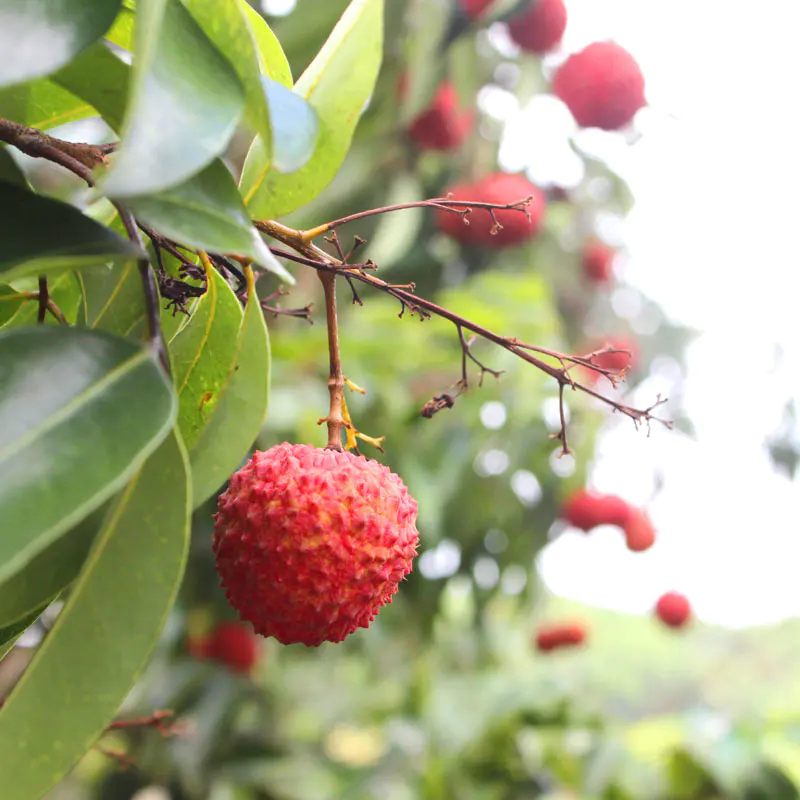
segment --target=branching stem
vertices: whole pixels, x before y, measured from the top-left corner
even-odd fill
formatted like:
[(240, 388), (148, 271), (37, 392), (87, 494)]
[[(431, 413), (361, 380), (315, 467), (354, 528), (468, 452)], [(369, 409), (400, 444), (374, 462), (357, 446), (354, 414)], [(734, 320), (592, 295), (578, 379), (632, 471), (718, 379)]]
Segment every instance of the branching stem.
[(341, 434), (345, 421), (343, 414), (344, 403), (343, 398), (344, 379), (341, 364), (338, 331), (338, 324), (336, 298), (335, 273), (321, 270), (318, 275), (324, 289), (329, 353), (329, 377), (328, 384), (330, 399), (329, 414), (326, 419), (328, 431), (328, 443), (326, 449), (342, 451)]

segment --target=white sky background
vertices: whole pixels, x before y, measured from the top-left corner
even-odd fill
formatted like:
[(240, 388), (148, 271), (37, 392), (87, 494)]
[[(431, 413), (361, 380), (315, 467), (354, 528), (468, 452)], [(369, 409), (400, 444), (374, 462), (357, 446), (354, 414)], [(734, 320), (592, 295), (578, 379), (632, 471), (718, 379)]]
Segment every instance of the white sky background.
[[(656, 470), (665, 483), (650, 509), (661, 537), (649, 553), (628, 553), (618, 531), (600, 528), (589, 536), (569, 531), (543, 551), (538, 567), (551, 591), (586, 603), (633, 612), (648, 612), (660, 592), (674, 588), (687, 593), (700, 619), (732, 626), (766, 623), (800, 614), (800, 485), (774, 472), (762, 442), (779, 422), (781, 407), (791, 392), (800, 398), (800, 195), (800, 156), (798, 150), (800, 55), (800, 3), (780, 0), (754, 4), (727, 1), (566, 0), (570, 17), (563, 47), (569, 53), (596, 39), (613, 38), (632, 52), (644, 70), (650, 107), (636, 117), (642, 139), (630, 146), (621, 135), (592, 131), (578, 135), (581, 144), (604, 156), (631, 185), (637, 202), (622, 231), (629, 255), (623, 277), (661, 305), (669, 317), (704, 331), (688, 353), (687, 409), (697, 429), (697, 441), (658, 431), (650, 439), (612, 421), (601, 443), (592, 483), (600, 490), (618, 493), (637, 503), (652, 497)], [(541, 107), (512, 122), (510, 140), (533, 123), (546, 126)], [(546, 113), (564, 130), (563, 110), (553, 102)], [(636, 396), (646, 402), (658, 388), (644, 386)], [(784, 349), (783, 363), (776, 369), (776, 342)], [(510, 141), (515, 161), (521, 150)]]

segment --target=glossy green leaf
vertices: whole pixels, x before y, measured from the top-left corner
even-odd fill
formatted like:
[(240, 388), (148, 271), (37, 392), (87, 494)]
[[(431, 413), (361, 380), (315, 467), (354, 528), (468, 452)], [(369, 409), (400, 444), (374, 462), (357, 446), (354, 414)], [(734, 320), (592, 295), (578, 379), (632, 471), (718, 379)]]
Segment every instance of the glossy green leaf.
[(0, 147), (0, 182), (12, 183), (21, 187), (26, 187), (27, 183), (25, 177), (6, 147)]
[(189, 488), (185, 453), (177, 435), (172, 433), (136, 473), (109, 510), (95, 544), (59, 618), (0, 712), (0, 783), (3, 787), (3, 800), (31, 800), (45, 794), (93, 744), (111, 720), (146, 663), (174, 601), (185, 565), (189, 533)]
[(25, 302), (32, 302), (26, 293), (19, 292), (7, 285), (0, 285), (0, 327), (6, 325), (14, 316)]
[(244, 105), (244, 90), (232, 67), (218, 51), (189, 13), (177, 0), (142, 0), (137, 5), (134, 66), (130, 101), (123, 131), (121, 147), (102, 183), (104, 192), (111, 196), (131, 196), (157, 192), (180, 183), (204, 168), (225, 149), (235, 129)]
[(256, 141), (248, 154), (243, 170), (240, 188), (248, 209), (255, 218), (271, 218), (283, 215), (301, 206), (319, 194), (332, 180), (345, 158), (359, 117), (373, 90), (381, 62), (383, 33), (383, 0), (353, 0), (315, 59), (295, 84), (294, 92), (308, 101), (320, 119), (320, 133), (314, 156), (299, 170), (288, 175), (277, 172), (265, 157), (263, 146)]
[(13, 648), (17, 640), (22, 633), (36, 621), (41, 614), (46, 609), (47, 603), (35, 610), (25, 617), (5, 627), (0, 627), (0, 661)]
[(263, 17), (245, 0), (236, 0), (246, 19), (256, 45), (261, 73), (291, 89), (293, 83), (291, 71), (287, 58), (279, 41)]
[(176, 412), (175, 396), (165, 375), (150, 351), (131, 342), (103, 333), (74, 328), (35, 326), (0, 332), (0, 516), (3, 521), (3, 535), (0, 539), (0, 582), (10, 578), (57, 538), (79, 522), (119, 489), (168, 433)]
[(264, 77), (263, 82), (264, 90), (269, 102), (272, 125), (272, 147), (271, 158), (273, 167), (280, 172), (287, 173), (294, 172), (302, 168), (313, 155), (319, 134), (319, 122), (313, 107), (304, 99), (281, 84)]
[(49, 79), (41, 79), (0, 90), (0, 116), (43, 130), (85, 118), (94, 114), (95, 110), (86, 102), (58, 85)]
[(0, 85), (16, 84), (49, 74), (66, 64), (106, 32), (111, 25), (121, 5), (121, 0), (5, 0), (0, 6)]
[(234, 180), (221, 160), (216, 160), (200, 173), (186, 182), (158, 194), (139, 196), (128, 201), (129, 208), (138, 218), (167, 236), (188, 245), (213, 252), (232, 253), (247, 256), (284, 279), (293, 283), (293, 278), (270, 252), (251, 220), (243, 205)]
[(75, 273), (82, 290), (82, 294), (77, 324), (106, 331), (125, 337), (136, 337), (143, 331), (146, 315), (141, 278), (137, 262), (131, 261), (113, 267), (103, 266), (94, 269)]
[(194, 507), (198, 506), (215, 492), (238, 466), (257, 437), (266, 416), (270, 377), (270, 351), (268, 331), (254, 285), (249, 292), (243, 321), (239, 333), (233, 369), (221, 394), (214, 414), (190, 452)]
[[(48, 279), (48, 288), (50, 297), (58, 306), (69, 322), (73, 322), (77, 319), (76, 311), (80, 297), (80, 290), (73, 273), (63, 272)], [(20, 303), (16, 312), (6, 324), (6, 328), (18, 327), (37, 323), (38, 313), (38, 303), (31, 299), (30, 301)], [(34, 292), (38, 290), (38, 284), (35, 278), (27, 277), (14, 282), (12, 287), (15, 291)], [(56, 326), (60, 324), (49, 312), (45, 318), (44, 325), (49, 326)]]
[(121, 130), (128, 99), (131, 68), (113, 53), (101, 42), (97, 42), (65, 67), (53, 75), (51, 80), (76, 97), (90, 104), (116, 132)]
[(70, 205), (38, 195), (10, 183), (0, 183), (0, 205), (4, 209), (0, 219), (0, 241), (4, 242), (0, 255), (0, 273), (7, 282), (23, 276), (77, 269), (112, 261), (120, 261), (138, 257), (142, 254), (131, 242), (91, 219)]
[(178, 425), (188, 451), (193, 448), (207, 422), (211, 419), (234, 363), (238, 334), (242, 321), (242, 309), (238, 299), (223, 277), (216, 270), (210, 269), (207, 290), (196, 305), (191, 319), (170, 344), (174, 383), (179, 397)]
[(185, 5), (208, 37), (233, 66), (244, 88), (245, 94), (245, 115), (249, 122), (257, 133), (269, 140), (270, 136), (270, 115), (265, 94), (261, 84), (261, 72), (258, 52), (248, 23), (238, 0), (184, 0)]
[(79, 523), (76, 527), (58, 539), (35, 557), (26, 567), (0, 586), (0, 628), (7, 627), (24, 619), (37, 609), (50, 603), (75, 580), (84, 562), (102, 521), (102, 507)]

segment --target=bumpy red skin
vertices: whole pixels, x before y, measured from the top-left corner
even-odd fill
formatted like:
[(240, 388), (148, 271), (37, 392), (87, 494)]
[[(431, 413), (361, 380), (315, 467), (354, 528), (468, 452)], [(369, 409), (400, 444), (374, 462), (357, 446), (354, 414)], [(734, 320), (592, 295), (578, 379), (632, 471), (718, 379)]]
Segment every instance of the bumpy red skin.
[(632, 512), (631, 508), (627, 502), (615, 495), (600, 495), (584, 489), (578, 489), (568, 498), (562, 509), (562, 516), (569, 524), (582, 530), (588, 531), (597, 526), (607, 524), (625, 527)]
[(486, 9), (495, 1), (493, 0), (459, 0), (459, 4), (469, 19), (476, 19), (481, 16)]
[(264, 452), (256, 452), (250, 461), (232, 476), (228, 490), (220, 496), (214, 531), (214, 550), (219, 574), (231, 605), (263, 636), (272, 636), (285, 644), (302, 643), (308, 646), (340, 641), (360, 627), (368, 627), (382, 606), (390, 602), (401, 580), (411, 571), (419, 537), (415, 524), (417, 507), (400, 478), (383, 465), (353, 454), (284, 443)]
[(581, 260), (584, 277), (589, 281), (596, 284), (608, 284), (611, 280), (613, 273), (613, 264), (616, 252), (601, 242), (592, 241), (586, 244), (583, 250)]
[(524, 13), (511, 19), (508, 26), (510, 36), (522, 49), (532, 53), (541, 54), (553, 49), (562, 39), (567, 23), (567, 13), (563, 0), (537, 0)]
[(667, 592), (659, 598), (656, 604), (655, 612), (659, 619), (666, 625), (673, 628), (681, 628), (690, 620), (691, 614), (691, 607), (687, 598), (683, 595), (677, 592)]
[(530, 223), (524, 211), (504, 209), (495, 211), (495, 217), (503, 229), (492, 236), (492, 221), (488, 210), (475, 207), (467, 217), (469, 224), (465, 224), (459, 214), (437, 209), (437, 225), (441, 231), (465, 245), (492, 248), (501, 248), (520, 244), (533, 238), (539, 233), (543, 224), (546, 204), (542, 191), (520, 174), (494, 173), (474, 184), (458, 184), (446, 190), (442, 195), (451, 194), (451, 199), (502, 204), (508, 204), (532, 197), (527, 210), (530, 217)]
[(617, 130), (628, 124), (639, 109), (646, 105), (644, 78), (636, 61), (625, 49), (612, 42), (596, 42), (570, 57), (557, 72), (553, 80), (553, 91), (569, 108), (578, 124), (583, 127), (595, 127), (607, 130)]
[(413, 120), (408, 130), (408, 137), (420, 151), (450, 151), (457, 150), (469, 136), (474, 122), (474, 116), (471, 112), (460, 109), (456, 89), (452, 83), (444, 82), (439, 87), (429, 107)]
[(587, 632), (585, 626), (579, 623), (554, 623), (541, 626), (536, 634), (535, 645), (540, 652), (548, 652), (561, 648), (578, 646), (586, 642)]
[(656, 533), (649, 515), (644, 511), (640, 509), (631, 509), (629, 517), (623, 526), (627, 548), (634, 552), (641, 552), (649, 549), (655, 543), (656, 537)]

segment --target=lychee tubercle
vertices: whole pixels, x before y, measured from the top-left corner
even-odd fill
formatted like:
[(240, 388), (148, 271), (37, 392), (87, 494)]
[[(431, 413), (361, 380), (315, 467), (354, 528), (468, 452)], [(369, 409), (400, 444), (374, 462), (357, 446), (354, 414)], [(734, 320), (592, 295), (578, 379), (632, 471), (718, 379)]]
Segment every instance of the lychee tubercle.
[(220, 496), (214, 529), (214, 551), (221, 580), (230, 604), (263, 636), (272, 636), (285, 644), (302, 643), (308, 646), (340, 641), (360, 627), (368, 627), (382, 606), (390, 602), (401, 580), (411, 571), (419, 536), (415, 524), (418, 507), (400, 478), (384, 465), (353, 454), (284, 443), (263, 452), (256, 452), (247, 464), (232, 476), (229, 488)]

